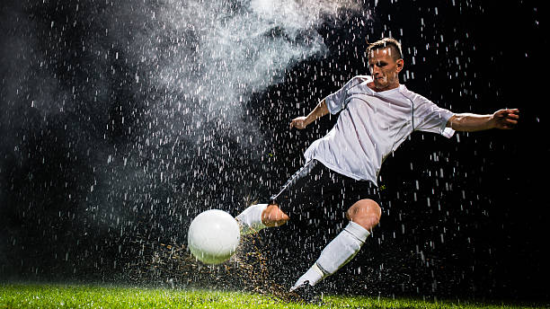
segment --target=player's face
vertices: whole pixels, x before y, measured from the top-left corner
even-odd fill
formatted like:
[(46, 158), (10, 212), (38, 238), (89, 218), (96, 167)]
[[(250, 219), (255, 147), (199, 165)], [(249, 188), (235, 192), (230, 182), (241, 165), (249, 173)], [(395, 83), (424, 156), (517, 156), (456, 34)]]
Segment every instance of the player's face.
[(402, 69), (404, 64), (403, 59), (394, 60), (392, 56), (392, 47), (388, 47), (371, 50), (369, 57), (369, 68), (371, 75), (373, 78), (373, 86), (376, 91), (381, 91), (393, 89), (399, 87), (399, 81), (398, 74)]

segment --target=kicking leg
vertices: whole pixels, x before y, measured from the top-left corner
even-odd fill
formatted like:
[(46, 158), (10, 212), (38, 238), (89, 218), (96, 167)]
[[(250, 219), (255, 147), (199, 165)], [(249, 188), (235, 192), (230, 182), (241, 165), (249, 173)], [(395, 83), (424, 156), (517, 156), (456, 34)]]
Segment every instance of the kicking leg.
[(291, 289), (292, 291), (303, 285), (307, 282), (309, 285), (313, 286), (325, 278), (333, 274), (339, 269), (349, 262), (359, 251), (369, 235), (371, 230), (379, 223), (381, 215), (381, 209), (377, 202), (370, 199), (363, 199), (352, 205), (346, 214), (350, 221), (343, 231), (323, 249), (320, 256), (313, 266), (301, 277), (298, 280)]

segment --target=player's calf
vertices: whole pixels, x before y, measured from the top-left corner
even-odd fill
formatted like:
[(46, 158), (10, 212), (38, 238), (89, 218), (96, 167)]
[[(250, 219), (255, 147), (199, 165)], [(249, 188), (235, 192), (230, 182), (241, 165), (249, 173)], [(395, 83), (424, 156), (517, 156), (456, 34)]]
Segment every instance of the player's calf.
[(255, 233), (267, 227), (276, 227), (285, 224), (289, 219), (288, 215), (281, 211), (277, 205), (273, 204), (258, 204), (254, 205), (251, 205), (235, 218), (238, 222), (240, 226), (241, 232), (243, 235)]
[(289, 219), (290, 219), (288, 215), (281, 210), (278, 206), (279, 205), (271, 204), (267, 206), (267, 208), (263, 211), (262, 216), (262, 223), (267, 227), (276, 227), (284, 225)]
[(291, 292), (297, 289), (305, 283), (314, 286), (323, 279), (333, 274), (353, 259), (355, 255), (359, 252), (361, 248), (370, 234), (370, 232), (358, 224), (351, 221), (323, 250), (315, 263), (305, 274), (301, 276), (291, 289)]

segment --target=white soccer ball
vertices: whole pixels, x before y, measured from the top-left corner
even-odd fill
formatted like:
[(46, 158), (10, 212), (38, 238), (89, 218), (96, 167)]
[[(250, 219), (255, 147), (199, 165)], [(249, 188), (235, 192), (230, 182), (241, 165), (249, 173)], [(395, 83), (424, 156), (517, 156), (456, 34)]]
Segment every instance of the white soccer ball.
[(219, 210), (208, 210), (198, 215), (192, 222), (189, 228), (188, 235), (188, 247), (193, 255), (199, 260), (207, 264), (218, 264), (227, 261), (236, 251), (240, 241), (240, 230), (237, 222), (229, 213)]

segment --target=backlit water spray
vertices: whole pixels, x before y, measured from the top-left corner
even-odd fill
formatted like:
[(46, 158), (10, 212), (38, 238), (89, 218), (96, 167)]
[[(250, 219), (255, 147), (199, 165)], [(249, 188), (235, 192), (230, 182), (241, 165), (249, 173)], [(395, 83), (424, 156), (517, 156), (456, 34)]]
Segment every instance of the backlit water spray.
[[(265, 189), (263, 162), (272, 147), (265, 143), (256, 118), (250, 116), (247, 108), (251, 97), (282, 81), (287, 69), (304, 60), (326, 55), (328, 51), (317, 29), (328, 19), (336, 20), (345, 15), (360, 12), (361, 6), (352, 1), (306, 0), (179, 1), (9, 1), (3, 4), (0, 40), (2, 44), (1, 140), (0, 175), (6, 180), (0, 188), (0, 201), (7, 206), (2, 211), (21, 220), (5, 224), (3, 236), (14, 256), (25, 256), (20, 263), (8, 262), (37, 275), (83, 273), (109, 275), (108, 269), (120, 269), (126, 258), (130, 261), (142, 252), (134, 240), (180, 242), (185, 239), (186, 227), (194, 216), (205, 209), (220, 208), (235, 214), (246, 206), (245, 197), (256, 195), (258, 189)], [(32, 240), (21, 247), (16, 241), (26, 237)]]

